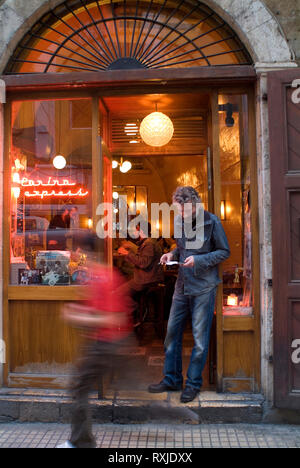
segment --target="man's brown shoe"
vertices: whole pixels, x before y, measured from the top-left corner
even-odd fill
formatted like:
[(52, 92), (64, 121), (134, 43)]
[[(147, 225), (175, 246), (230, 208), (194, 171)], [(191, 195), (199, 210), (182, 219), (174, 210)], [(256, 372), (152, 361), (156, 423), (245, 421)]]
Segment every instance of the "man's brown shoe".
[(148, 387), (148, 391), (151, 393), (161, 393), (169, 391), (180, 391), (182, 388), (182, 386), (176, 387), (169, 386), (162, 381), (158, 384), (153, 384)]

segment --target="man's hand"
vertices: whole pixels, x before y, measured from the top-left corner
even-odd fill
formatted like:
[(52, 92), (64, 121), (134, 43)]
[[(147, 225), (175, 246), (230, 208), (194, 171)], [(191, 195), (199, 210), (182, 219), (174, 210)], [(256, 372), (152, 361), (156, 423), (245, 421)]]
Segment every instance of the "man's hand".
[(191, 257), (187, 257), (183, 265), (183, 266), (187, 268), (190, 268), (194, 267), (195, 262), (194, 257), (195, 256), (189, 256)]
[(173, 257), (173, 253), (172, 252), (168, 252), (170, 253), (165, 254), (161, 257), (160, 262), (161, 264), (165, 264), (171, 261), (172, 261)]
[(118, 252), (120, 255), (127, 256), (129, 252), (124, 247), (120, 247), (118, 250)]

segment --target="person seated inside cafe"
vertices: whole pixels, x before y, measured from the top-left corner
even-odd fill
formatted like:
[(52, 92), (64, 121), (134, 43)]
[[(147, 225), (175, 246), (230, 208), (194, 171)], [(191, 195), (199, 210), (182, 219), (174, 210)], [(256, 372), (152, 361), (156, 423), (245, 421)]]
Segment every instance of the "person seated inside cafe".
[(66, 250), (67, 244), (67, 231), (70, 227), (70, 216), (68, 207), (63, 206), (58, 212), (51, 220), (48, 227), (47, 234), (47, 250)]
[(136, 228), (131, 235), (137, 239), (136, 243), (138, 248), (136, 252), (126, 247), (127, 246), (126, 241), (124, 243), (118, 250), (119, 255), (122, 255), (127, 262), (131, 263), (134, 267), (134, 271), (133, 278), (123, 286), (129, 289), (129, 292), (133, 300), (136, 302), (141, 294), (147, 291), (150, 286), (164, 281), (164, 274), (162, 265), (160, 263), (162, 252), (161, 248), (156, 239), (151, 238), (151, 223), (141, 223), (136, 226)]

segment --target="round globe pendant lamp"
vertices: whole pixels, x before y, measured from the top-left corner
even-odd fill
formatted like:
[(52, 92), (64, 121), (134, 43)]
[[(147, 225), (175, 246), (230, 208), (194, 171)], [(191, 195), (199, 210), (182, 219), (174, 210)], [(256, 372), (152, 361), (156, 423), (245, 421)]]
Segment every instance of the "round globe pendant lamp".
[(57, 155), (53, 160), (53, 165), (56, 169), (61, 170), (65, 168), (67, 162), (66, 161), (65, 157), (61, 155)]
[(160, 147), (165, 145), (169, 143), (173, 136), (174, 132), (174, 127), (172, 122), (170, 118), (166, 115), (158, 111), (152, 113), (145, 117), (141, 123), (140, 128), (140, 134), (143, 140), (147, 145), (155, 147)]

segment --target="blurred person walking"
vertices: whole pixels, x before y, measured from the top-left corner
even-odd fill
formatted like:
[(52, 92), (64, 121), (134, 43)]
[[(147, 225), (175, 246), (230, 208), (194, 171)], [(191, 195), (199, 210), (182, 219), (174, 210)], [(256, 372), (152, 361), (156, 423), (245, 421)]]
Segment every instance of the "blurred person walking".
[(92, 235), (87, 235), (79, 241), (83, 251), (88, 257), (88, 267), (91, 279), (83, 301), (66, 305), (63, 311), (63, 318), (72, 325), (84, 331), (85, 338), (81, 356), (76, 364), (76, 372), (72, 386), (72, 395), (74, 399), (74, 409), (72, 413), (71, 432), (70, 440), (56, 448), (96, 448), (96, 442), (92, 432), (92, 427), (89, 403), (89, 394), (107, 372), (120, 366), (123, 346), (128, 346), (132, 329), (131, 319), (132, 309), (132, 302), (130, 296), (126, 293), (126, 289), (122, 288), (122, 294), (118, 293), (124, 280), (116, 269), (95, 263), (96, 238)]

